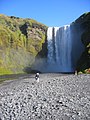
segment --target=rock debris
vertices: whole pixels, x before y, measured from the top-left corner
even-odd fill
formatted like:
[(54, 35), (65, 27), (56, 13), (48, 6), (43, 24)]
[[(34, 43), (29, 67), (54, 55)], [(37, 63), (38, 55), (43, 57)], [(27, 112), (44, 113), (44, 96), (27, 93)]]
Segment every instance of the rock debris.
[(41, 74), (39, 83), (36, 82), (33, 75), (27, 78), (22, 77), (17, 79), (18, 80), (13, 80), (9, 82), (5, 81), (4, 83), (0, 84), (0, 120), (90, 120), (90, 75), (71, 75), (51, 74)]

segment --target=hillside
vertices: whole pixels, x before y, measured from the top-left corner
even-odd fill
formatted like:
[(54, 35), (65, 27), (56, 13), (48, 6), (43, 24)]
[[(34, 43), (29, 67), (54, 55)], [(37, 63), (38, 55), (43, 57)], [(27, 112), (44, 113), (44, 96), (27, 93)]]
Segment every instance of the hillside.
[(85, 47), (85, 50), (82, 54), (79, 60), (78, 61), (77, 66), (77, 70), (80, 71), (84, 72), (85, 73), (90, 73), (90, 12), (88, 12), (84, 14), (79, 17), (75, 22), (75, 24), (79, 24), (82, 28), (84, 31), (81, 37), (81, 40)]
[(25, 72), (25, 68), (30, 67), (33, 62), (34, 62), (35, 58), (36, 55), (42, 50), (42, 46), (45, 42), (46, 37), (45, 35), (47, 28), (48, 27), (32, 19), (24, 19), (12, 16), (7, 16), (0, 14), (0, 75), (3, 74), (8, 74), (21, 73)]

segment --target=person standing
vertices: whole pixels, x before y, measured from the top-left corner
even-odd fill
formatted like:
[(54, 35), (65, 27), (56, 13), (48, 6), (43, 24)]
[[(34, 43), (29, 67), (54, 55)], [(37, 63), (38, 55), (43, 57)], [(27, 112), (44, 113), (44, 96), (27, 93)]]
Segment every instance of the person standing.
[(40, 79), (39, 74), (40, 73), (36, 73), (35, 78), (38, 83), (39, 81), (39, 77)]

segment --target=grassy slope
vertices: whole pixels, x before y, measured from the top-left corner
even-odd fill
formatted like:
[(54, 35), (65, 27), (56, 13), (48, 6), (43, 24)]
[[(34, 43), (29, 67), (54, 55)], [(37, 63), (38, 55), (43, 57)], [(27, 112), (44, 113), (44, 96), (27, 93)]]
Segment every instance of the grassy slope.
[(25, 67), (30, 66), (34, 61), (35, 57), (42, 48), (42, 45), (45, 41), (45, 32), (47, 28), (46, 26), (32, 19), (26, 19), (18, 18), (13, 16), (9, 17), (4, 15), (0, 15), (0, 75), (5, 74), (21, 73), (23, 72)]

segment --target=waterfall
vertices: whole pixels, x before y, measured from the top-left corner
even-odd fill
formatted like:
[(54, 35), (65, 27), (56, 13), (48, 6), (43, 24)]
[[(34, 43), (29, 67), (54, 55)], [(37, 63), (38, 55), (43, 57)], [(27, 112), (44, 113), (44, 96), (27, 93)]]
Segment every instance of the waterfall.
[[(83, 46), (79, 39), (80, 39), (81, 34), (78, 33), (78, 39), (77, 37), (74, 36), (77, 34), (77, 33), (73, 33), (73, 27), (70, 26), (70, 25), (66, 25), (62, 27), (49, 27), (47, 31), (47, 35), (48, 47), (47, 45), (48, 51), (48, 57), (47, 55), (48, 61), (47, 59), (48, 64), (48, 68), (49, 72), (74, 72), (75, 70), (77, 60), (80, 56), (83, 50)], [(77, 50), (76, 51), (79, 53), (76, 53), (76, 56), (75, 54), (75, 50), (76, 48), (77, 46)], [(75, 56), (77, 57), (75, 59), (74, 55)], [(74, 44), (75, 42), (75, 46), (73, 46)]]
[(54, 58), (53, 53), (54, 52), (53, 45), (53, 28), (51, 27), (49, 27), (47, 31), (47, 35), (48, 45), (48, 62), (52, 62), (53, 63), (54, 62)]

